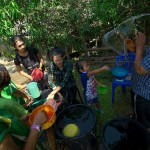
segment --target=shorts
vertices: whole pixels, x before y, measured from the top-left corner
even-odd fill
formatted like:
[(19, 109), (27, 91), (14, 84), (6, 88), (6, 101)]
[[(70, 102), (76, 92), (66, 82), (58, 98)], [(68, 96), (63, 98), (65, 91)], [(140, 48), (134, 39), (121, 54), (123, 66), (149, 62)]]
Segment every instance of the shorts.
[(134, 108), (135, 114), (137, 121), (143, 125), (144, 127), (149, 128), (150, 128), (150, 100), (148, 100), (143, 97), (139, 95), (135, 94), (134, 97)]

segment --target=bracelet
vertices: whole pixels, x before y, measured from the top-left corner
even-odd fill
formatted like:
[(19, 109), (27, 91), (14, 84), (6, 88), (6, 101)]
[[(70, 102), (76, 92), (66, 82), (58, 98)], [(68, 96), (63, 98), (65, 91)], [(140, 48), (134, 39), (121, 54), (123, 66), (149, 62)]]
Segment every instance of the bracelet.
[(33, 125), (32, 124), (31, 129), (35, 129), (39, 131), (40, 133), (42, 131), (42, 127), (39, 125)]

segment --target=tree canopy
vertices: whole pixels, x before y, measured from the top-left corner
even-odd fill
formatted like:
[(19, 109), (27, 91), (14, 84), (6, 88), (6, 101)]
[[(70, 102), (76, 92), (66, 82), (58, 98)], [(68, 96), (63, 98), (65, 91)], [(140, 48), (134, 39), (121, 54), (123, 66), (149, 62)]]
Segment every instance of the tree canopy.
[(150, 4), (149, 0), (136, 1), (136, 0), (81, 0), (44, 0), (27, 0), (23, 1), (19, 0), (0, 0), (0, 38), (1, 42), (9, 41), (11, 36), (14, 34), (28, 35), (30, 39), (31, 44), (33, 44), (37, 47), (44, 51), (45, 51), (52, 47), (57, 45), (70, 50), (71, 49), (79, 50), (87, 48), (87, 41), (102, 35), (101, 34), (105, 33), (118, 25), (118, 24), (132, 16), (150, 12), (149, 8)]

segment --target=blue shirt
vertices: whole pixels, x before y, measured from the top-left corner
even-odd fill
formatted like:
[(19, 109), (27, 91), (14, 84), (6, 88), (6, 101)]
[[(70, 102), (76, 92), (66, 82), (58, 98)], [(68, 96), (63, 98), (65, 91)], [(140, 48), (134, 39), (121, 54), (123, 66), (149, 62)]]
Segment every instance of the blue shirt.
[(143, 67), (148, 71), (149, 71), (148, 75), (140, 75), (136, 73), (135, 68), (133, 69), (132, 80), (132, 88), (134, 93), (139, 95), (143, 97), (148, 100), (150, 100), (150, 48), (149, 48), (145, 51), (144, 55), (143, 60), (140, 62)]

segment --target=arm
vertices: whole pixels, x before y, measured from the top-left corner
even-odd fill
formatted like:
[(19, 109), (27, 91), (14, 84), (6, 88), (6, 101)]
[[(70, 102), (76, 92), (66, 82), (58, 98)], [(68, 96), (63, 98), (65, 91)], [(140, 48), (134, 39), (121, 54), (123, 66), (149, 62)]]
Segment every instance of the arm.
[(5, 149), (10, 150), (20, 150), (20, 149), (14, 142), (11, 136), (11, 134), (10, 136), (8, 132), (4, 137), (3, 139), (0, 143), (0, 150), (7, 150)]
[(100, 73), (101, 72), (109, 70), (109, 67), (108, 66), (104, 66), (101, 68), (97, 69), (90, 71), (89, 71), (87, 76), (89, 77)]
[[(36, 148), (36, 144), (38, 139), (38, 132), (37, 130), (31, 129), (28, 137), (24, 147), (23, 150), (34, 150)], [(13, 140), (11, 136), (12, 135), (6, 134), (3, 140), (0, 144), (0, 150), (7, 150), (5, 149), (10, 150), (21, 150), (21, 148), (19, 148)]]
[[(31, 127), (29, 135), (24, 146), (23, 150), (33, 150), (37, 147), (36, 146), (38, 139), (39, 131), (36, 129), (32, 129)], [(45, 112), (39, 112), (36, 116), (34, 120), (33, 125), (42, 125), (45, 121), (46, 123), (47, 118), (46, 117)]]
[(23, 91), (18, 89), (19, 90), (17, 90), (11, 94), (18, 97), (22, 97), (27, 99), (25, 102), (25, 104), (23, 104), (24, 108), (25, 108), (30, 105), (33, 101), (34, 100)]
[[(36, 129), (30, 129), (30, 132), (25, 144), (23, 148), (21, 149), (26, 150), (33, 150), (37, 147), (36, 146), (38, 139), (39, 131)], [(21, 150), (15, 143), (9, 133), (7, 134), (6, 134), (2, 142), (0, 142), (0, 150), (6, 150), (4, 149), (11, 150)], [(42, 125), (47, 119), (44, 112), (39, 112), (36, 116), (33, 123), (35, 125)], [(28, 119), (29, 115), (25, 115), (23, 119)], [(53, 134), (54, 133), (50, 134), (53, 135)]]
[(21, 65), (16, 65), (16, 69), (19, 73), (20, 74), (25, 77), (31, 80), (32, 81), (33, 80), (32, 76), (28, 75), (26, 72), (22, 71)]
[(147, 75), (148, 73), (148, 72), (141, 64), (142, 58), (143, 60), (144, 51), (144, 47), (146, 42), (146, 38), (144, 34), (145, 33), (138, 32), (136, 36), (136, 53), (135, 64), (134, 62), (136, 72), (141, 75)]
[(37, 142), (38, 138), (38, 134), (39, 134), (38, 130), (32, 129), (30, 129), (30, 132), (24, 147), (23, 150), (34, 150), (36, 147)]
[(98, 86), (102, 86), (102, 84), (95, 78), (94, 78), (96, 83)]
[(44, 60), (41, 54), (40, 53), (39, 51), (37, 54), (36, 54), (38, 59), (39, 59), (40, 62), (39, 69), (42, 70), (42, 66), (44, 65)]
[(26, 85), (14, 84), (18, 87), (16, 88), (23, 89), (27, 86)]
[(18, 97), (22, 97), (25, 98), (29, 100), (31, 99), (25, 92), (19, 89), (16, 90), (16, 91), (11, 94)]

